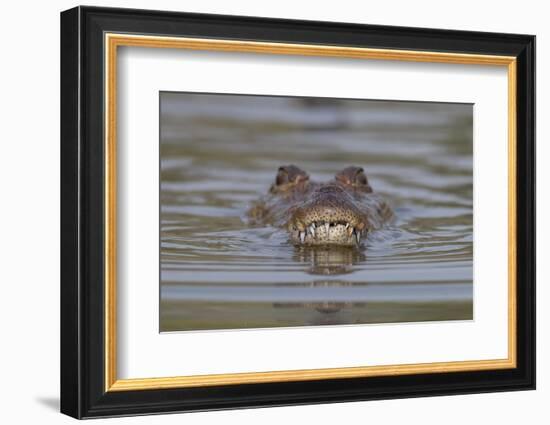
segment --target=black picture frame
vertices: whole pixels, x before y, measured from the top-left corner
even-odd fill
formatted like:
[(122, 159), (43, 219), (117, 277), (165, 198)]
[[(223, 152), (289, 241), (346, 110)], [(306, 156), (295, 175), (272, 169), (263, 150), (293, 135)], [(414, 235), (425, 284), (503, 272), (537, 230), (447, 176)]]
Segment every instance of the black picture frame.
[[(80, 418), (304, 404), (535, 389), (535, 37), (531, 35), (474, 32), (229, 16), (123, 9), (77, 7), (61, 13), (61, 413)], [(130, 33), (303, 44), (515, 56), (517, 63), (517, 367), (512, 369), (320, 380), (113, 392), (105, 391), (104, 292), (104, 144), (104, 36), (106, 32)]]

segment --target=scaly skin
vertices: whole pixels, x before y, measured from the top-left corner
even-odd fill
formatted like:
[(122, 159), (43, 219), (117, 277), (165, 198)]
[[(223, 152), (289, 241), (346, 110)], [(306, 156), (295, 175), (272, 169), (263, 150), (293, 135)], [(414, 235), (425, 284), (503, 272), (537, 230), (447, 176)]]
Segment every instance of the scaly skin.
[(287, 229), (291, 243), (296, 245), (317, 246), (333, 245), (344, 246), (360, 246), (368, 232), (379, 228), (392, 217), (393, 213), (387, 203), (378, 195), (374, 193), (362, 168), (353, 166), (346, 168), (335, 175), (334, 179), (325, 183), (312, 182), (304, 171), (293, 165), (280, 167), (275, 182), (270, 189), (270, 193), (254, 205), (248, 213), (254, 222), (268, 224)]

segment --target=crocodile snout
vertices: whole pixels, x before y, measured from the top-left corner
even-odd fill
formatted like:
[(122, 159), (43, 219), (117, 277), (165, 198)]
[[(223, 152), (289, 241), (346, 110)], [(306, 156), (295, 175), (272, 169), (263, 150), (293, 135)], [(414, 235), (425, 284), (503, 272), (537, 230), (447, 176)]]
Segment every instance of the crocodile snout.
[(363, 213), (352, 196), (336, 184), (319, 187), (311, 193), (308, 201), (293, 210), (287, 226), (291, 239), (295, 243), (310, 245), (359, 245), (363, 236), (368, 230), (367, 216)]

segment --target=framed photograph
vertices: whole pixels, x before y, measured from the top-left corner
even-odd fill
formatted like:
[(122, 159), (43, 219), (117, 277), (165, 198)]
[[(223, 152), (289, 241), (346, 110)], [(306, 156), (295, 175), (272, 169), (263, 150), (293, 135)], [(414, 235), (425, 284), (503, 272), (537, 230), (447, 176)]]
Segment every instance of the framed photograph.
[(61, 191), (62, 195), (61, 362), (61, 412), (81, 418), (531, 389), (535, 388), (535, 135), (535, 36), (119, 9), (79, 7), (61, 13)]

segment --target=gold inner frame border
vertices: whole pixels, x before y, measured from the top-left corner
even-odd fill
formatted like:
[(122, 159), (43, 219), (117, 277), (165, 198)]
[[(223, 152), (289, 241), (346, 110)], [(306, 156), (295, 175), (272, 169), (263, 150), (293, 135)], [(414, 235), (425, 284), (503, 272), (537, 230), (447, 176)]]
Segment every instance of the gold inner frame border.
[[(472, 54), (317, 45), (196, 38), (188, 38), (107, 33), (104, 37), (105, 57), (105, 83), (104, 87), (105, 109), (104, 121), (105, 175), (104, 197), (105, 233), (104, 312), (105, 362), (104, 375), (105, 391), (128, 391), (261, 383), (404, 375), (427, 373), (442, 373), (506, 369), (515, 368), (517, 364), (516, 341), (517, 230), (516, 219), (517, 186), (516, 171), (517, 136), (516, 125), (516, 57)], [(117, 52), (119, 46), (181, 49), (269, 54), (293, 55), (419, 62), (502, 66), (507, 67), (508, 83), (508, 357), (503, 359), (350, 367), (201, 375), (121, 379), (117, 379), (116, 268), (117, 263), (116, 224), (116, 169), (117, 159), (116, 155)]]

